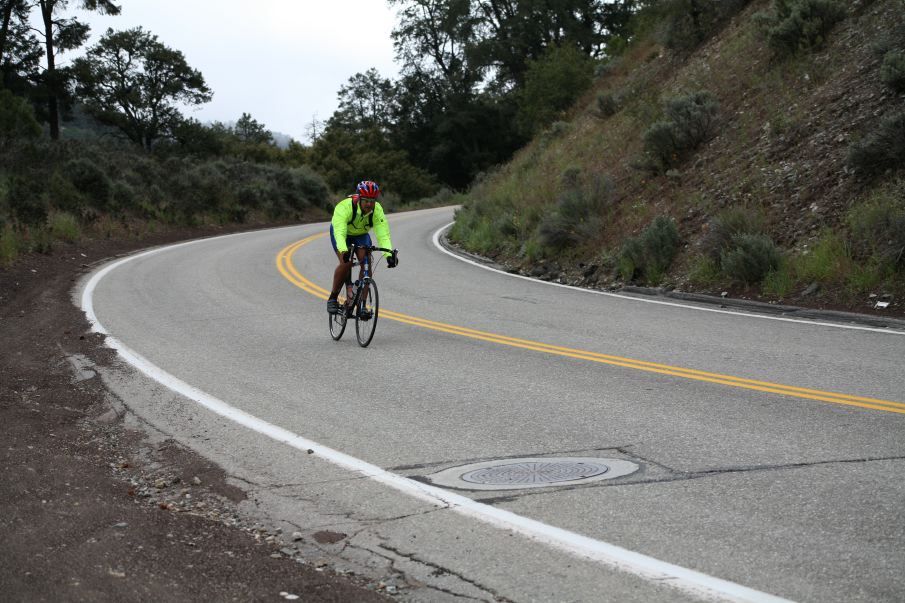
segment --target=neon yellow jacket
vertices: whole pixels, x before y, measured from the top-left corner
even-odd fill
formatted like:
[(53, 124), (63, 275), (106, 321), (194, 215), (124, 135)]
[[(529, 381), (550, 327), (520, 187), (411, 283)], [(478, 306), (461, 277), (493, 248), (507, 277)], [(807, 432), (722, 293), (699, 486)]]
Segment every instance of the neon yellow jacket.
[[(353, 211), (353, 202), (352, 197), (347, 197), (336, 205), (332, 218), (332, 224), (338, 252), (348, 251), (346, 240), (347, 235), (356, 236), (366, 234), (370, 231), (370, 214), (362, 216), (361, 207), (356, 211), (354, 222), (352, 221)], [(388, 224), (380, 202), (375, 202), (373, 212), (373, 224), (378, 246), (387, 249), (393, 249)], [(390, 253), (384, 252), (384, 256), (389, 257)]]

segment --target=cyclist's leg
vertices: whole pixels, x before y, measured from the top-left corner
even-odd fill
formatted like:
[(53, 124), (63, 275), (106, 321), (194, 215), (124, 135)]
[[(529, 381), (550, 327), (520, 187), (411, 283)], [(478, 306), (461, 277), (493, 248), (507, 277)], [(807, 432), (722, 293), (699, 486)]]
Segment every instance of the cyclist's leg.
[[(358, 255), (360, 265), (360, 269), (358, 279), (361, 280), (364, 278), (365, 263), (363, 262), (366, 254), (368, 258), (368, 267), (373, 275), (373, 258), (371, 253), (367, 252), (363, 249), (360, 249)], [(372, 241), (369, 233), (367, 233), (358, 237), (359, 241), (358, 244), (362, 246), (372, 246)]]
[(365, 264), (365, 257), (370, 255), (363, 249), (359, 249), (355, 252), (359, 261), (360, 269), (358, 275), (358, 279), (361, 280), (364, 278)]
[(330, 299), (336, 299), (344, 283), (350, 283), (351, 266), (351, 262), (345, 260), (348, 256), (348, 252), (344, 253), (345, 254), (337, 252), (338, 264), (334, 272), (333, 285), (331, 290)]
[(348, 253), (345, 254), (338, 252), (332, 225), (330, 226), (330, 233), (331, 243), (336, 254), (339, 262), (334, 272), (333, 282), (330, 294), (328, 298), (328, 311), (335, 313), (338, 309), (337, 298), (343, 282), (350, 282), (351, 268), (351, 261), (346, 261)]

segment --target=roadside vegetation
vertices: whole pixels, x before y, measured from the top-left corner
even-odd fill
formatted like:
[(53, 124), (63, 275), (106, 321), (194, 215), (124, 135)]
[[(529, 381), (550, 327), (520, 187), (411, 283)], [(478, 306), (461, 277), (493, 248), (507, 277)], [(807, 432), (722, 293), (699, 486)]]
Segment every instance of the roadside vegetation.
[[(325, 123), (298, 116), (307, 126), (309, 141), (286, 140), (246, 112), (230, 123), (200, 123), (181, 114), (179, 107), (207, 103), (214, 93), (181, 53), (142, 28), (107, 32), (68, 67), (58, 68), (52, 58), (85, 44), (88, 28), (66, 15), (68, 3), (13, 0), (0, 4), (0, 263), (8, 263), (24, 252), (49, 252), (56, 242), (91, 237), (124, 237), (172, 227), (278, 223), (327, 218), (334, 202), (363, 178), (377, 179), (386, 191), (383, 203), (390, 211), (425, 205), (462, 204), (449, 238), (459, 245), (536, 276), (604, 288), (633, 284), (714, 291), (774, 299), (802, 299), (853, 306), (874, 295), (905, 296), (905, 244), (901, 239), (905, 197), (905, 37), (902, 0), (626, 0), (615, 2), (516, 3), (391, 0), (399, 16), (393, 35), (401, 75), (393, 81), (372, 70), (352, 75), (338, 93), (338, 109)], [(45, 11), (49, 27), (40, 34), (29, 27), (33, 11)], [(89, 3), (93, 10), (116, 14), (121, 8), (108, 1)]]
[[(401, 75), (392, 81), (372, 69), (352, 75), (337, 93), (338, 109), (325, 123), (301, 114), (308, 141), (287, 140), (245, 112), (231, 123), (200, 123), (183, 115), (184, 108), (208, 103), (215, 93), (183, 54), (143, 27), (106, 31), (94, 45), (87, 46), (89, 27), (72, 16), (76, 2), (9, 0), (0, 4), (0, 262), (8, 263), (24, 252), (49, 252), (56, 241), (98, 236), (140, 236), (143, 232), (181, 226), (268, 224), (327, 217), (333, 203), (363, 179), (378, 180), (385, 192), (381, 202), (389, 211), (448, 202), (494, 165), (504, 163), (537, 132), (556, 121), (592, 83), (594, 69), (608, 45), (623, 46), (629, 35), (625, 28), (638, 2), (487, 3), (440, 0), (391, 0), (399, 15), (393, 34)], [(82, 8), (113, 15), (129, 9), (110, 0), (77, 3)], [(74, 61), (63, 60), (74, 49), (84, 50)]]
[(905, 29), (902, 0), (843, 2), (831, 0), (789, 0), (726, 2), (676, 0), (643, 4), (629, 21), (627, 43), (598, 63), (593, 84), (558, 122), (547, 126), (509, 162), (484, 175), (464, 194), (450, 238), (456, 243), (527, 274), (600, 288), (631, 284), (719, 292), (776, 300), (799, 300), (862, 309), (879, 299), (905, 297), (905, 72)]

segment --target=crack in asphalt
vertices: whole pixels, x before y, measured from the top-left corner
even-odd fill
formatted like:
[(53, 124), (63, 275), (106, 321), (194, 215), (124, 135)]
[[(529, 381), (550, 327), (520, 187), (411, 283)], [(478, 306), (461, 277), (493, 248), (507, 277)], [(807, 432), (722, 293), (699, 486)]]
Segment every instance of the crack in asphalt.
[[(514, 603), (513, 601), (499, 594), (492, 589), (483, 585), (456, 572), (437, 564), (423, 559), (419, 559), (415, 553), (406, 553), (395, 547), (382, 543), (378, 543), (377, 546), (397, 556), (434, 570), (431, 575), (438, 577), (444, 575), (452, 576), (486, 593), (496, 601), (507, 603)], [(481, 600), (470, 596), (456, 593), (442, 587), (433, 585), (428, 585), (430, 588), (458, 598), (469, 600)], [(396, 560), (388, 556), (383, 556), (389, 560), (393, 568), (396, 569)], [(404, 575), (406, 572), (399, 572)]]
[(884, 461), (905, 460), (905, 456), (890, 456), (888, 457), (870, 457), (851, 459), (834, 459), (819, 461), (770, 465), (759, 465), (732, 467), (701, 471), (692, 473), (691, 477), (706, 477), (710, 475), (716, 475), (728, 473), (737, 473), (778, 470), (792, 469), (824, 465), (878, 462)]
[(280, 484), (274, 484), (266, 487), (271, 490), (275, 490), (293, 488), (301, 488), (319, 485), (340, 484), (359, 481), (368, 479), (368, 476), (355, 476), (357, 477), (340, 478), (325, 480), (304, 482)]
[(691, 472), (684, 472), (676, 470), (669, 470), (677, 475), (666, 476), (654, 478), (633, 480), (628, 476), (622, 481), (617, 480), (567, 486), (543, 488), (525, 492), (484, 498), (476, 498), (475, 500), (484, 504), (493, 505), (510, 502), (524, 498), (557, 492), (562, 492), (580, 489), (625, 487), (686, 481), (736, 473), (751, 473), (769, 471), (779, 471), (838, 464), (849, 464), (905, 460), (905, 456), (891, 456), (887, 457), (870, 457), (855, 459), (837, 459), (821, 461), (772, 465), (762, 465), (731, 467)]
[(505, 455), (497, 457), (477, 457), (465, 459), (457, 459), (442, 461), (436, 461), (418, 464), (400, 465), (386, 468), (385, 471), (407, 471), (439, 467), (448, 465), (453, 466), (470, 464), (480, 462), (515, 459), (521, 458), (552, 457), (562, 455), (568, 455), (585, 454), (591, 452), (595, 452), (618, 451), (624, 454), (630, 454), (624, 452), (624, 446), (609, 446), (601, 448), (586, 448), (571, 450), (532, 452)]

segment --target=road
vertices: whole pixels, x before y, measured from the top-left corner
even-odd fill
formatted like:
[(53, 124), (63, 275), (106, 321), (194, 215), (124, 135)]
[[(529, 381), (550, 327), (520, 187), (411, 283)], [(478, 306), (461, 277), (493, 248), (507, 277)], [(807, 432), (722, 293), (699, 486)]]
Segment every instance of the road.
[[(131, 259), (91, 279), (89, 310), (129, 358), (184, 396), (128, 370), (104, 376), (137, 414), (213, 459), (254, 493), (246, 511), (287, 526), (326, 529), (347, 535), (331, 552), (358, 566), (389, 564), (419, 586), (406, 591), (412, 600), (594, 601), (769, 600), (771, 596), (801, 601), (898, 601), (905, 596), (905, 333), (780, 320), (705, 307), (683, 307), (557, 287), (483, 269), (452, 257), (437, 247), (433, 235), (453, 218), (449, 208), (391, 215), (394, 245), (401, 250), (399, 269), (378, 268), (382, 315), (370, 348), (358, 348), (352, 331), (337, 343), (328, 337), (322, 289), (329, 283), (334, 261), (323, 223), (197, 241)], [(445, 470), (477, 463), (531, 472), (562, 457), (567, 471), (602, 465), (606, 479), (584, 478), (538, 487), (479, 489), (468, 482), (444, 482)]]

